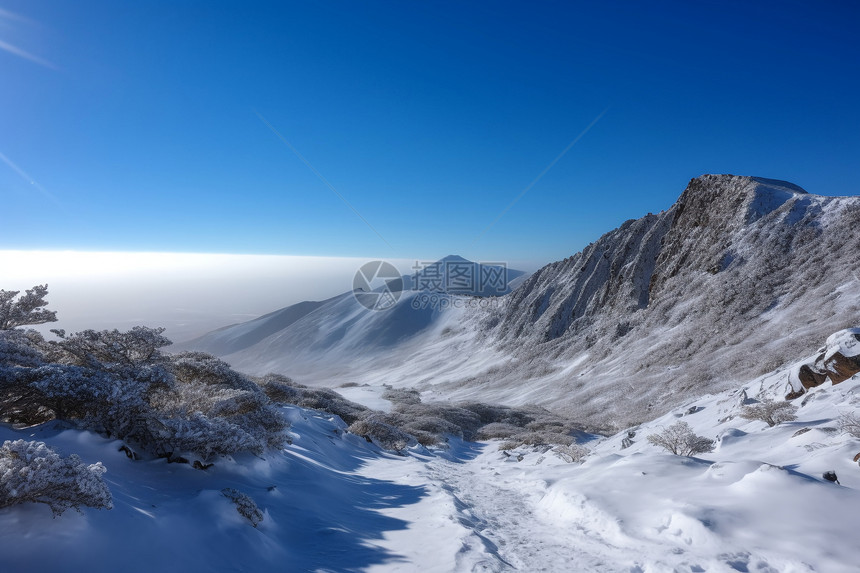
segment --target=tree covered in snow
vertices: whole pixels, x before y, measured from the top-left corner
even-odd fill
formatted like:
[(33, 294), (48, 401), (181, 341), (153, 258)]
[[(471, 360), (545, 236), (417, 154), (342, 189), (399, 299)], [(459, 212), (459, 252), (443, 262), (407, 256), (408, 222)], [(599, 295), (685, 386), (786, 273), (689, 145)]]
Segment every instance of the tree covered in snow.
[(54, 418), (70, 421), (78, 425), (124, 441), (133, 447), (166, 458), (189, 454), (203, 459), (245, 451), (259, 452), (285, 443), (288, 424), (257, 383), (232, 370), (227, 364), (208, 354), (187, 352), (171, 357), (160, 350), (171, 343), (163, 334), (164, 329), (138, 326), (124, 332), (117, 330), (88, 330), (67, 335), (63, 330), (53, 331), (59, 340), (47, 341), (34, 330), (21, 330), (16, 327), (54, 319), (40, 310), (46, 292), (45, 287), (35, 287), (18, 301), (0, 290), (0, 321), (15, 328), (0, 329), (0, 404), (3, 421), (34, 424)]
[(43, 442), (17, 440), (4, 442), (0, 449), (0, 508), (28, 502), (47, 504), (56, 517), (71, 507), (79, 511), (81, 506), (112, 509), (112, 500), (110, 492), (102, 477), (106, 470), (100, 462), (88, 465), (75, 455), (63, 458)]
[(696, 435), (687, 422), (679, 421), (674, 424), (662, 430), (661, 432), (653, 434), (647, 436), (647, 440), (652, 444), (663, 448), (673, 454), (683, 456), (689, 456), (700, 453), (711, 452), (714, 448), (714, 441), (705, 437)]
[(860, 438), (860, 416), (853, 412), (850, 412), (842, 415), (839, 420), (840, 429), (843, 431), (856, 438)]
[(797, 419), (797, 407), (786, 401), (763, 400), (759, 404), (744, 406), (740, 415), (743, 419), (764, 421), (770, 428), (784, 422), (793, 421)]
[(10, 330), (19, 326), (40, 324), (56, 321), (56, 312), (43, 309), (48, 303), (44, 300), (47, 293), (47, 285), (37, 285), (30, 289), (27, 289), (24, 295), (19, 297), (20, 291), (12, 291), (0, 290), (0, 330)]

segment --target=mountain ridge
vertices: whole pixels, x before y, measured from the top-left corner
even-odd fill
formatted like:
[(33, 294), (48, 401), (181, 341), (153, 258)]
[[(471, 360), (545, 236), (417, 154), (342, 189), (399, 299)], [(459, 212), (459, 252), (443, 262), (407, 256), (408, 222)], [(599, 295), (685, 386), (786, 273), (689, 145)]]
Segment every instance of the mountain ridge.
[(302, 382), (334, 386), (347, 382), (413, 387), (443, 399), (476, 399), (516, 405), (533, 402), (551, 407), (597, 428), (616, 428), (659, 416), (684, 400), (722, 390), (776, 368), (831, 332), (860, 324), (860, 281), (854, 261), (860, 248), (860, 197), (826, 197), (814, 195), (791, 183), (771, 179), (730, 175), (706, 175), (692, 179), (676, 202), (665, 211), (626, 221), (574, 255), (540, 268), (511, 293), (494, 299), (492, 305), (459, 309), (401, 341), (394, 335), (384, 349), (373, 343), (373, 326), (352, 340), (355, 351), (343, 357), (312, 352), (305, 357), (309, 368), (301, 368), (294, 358), (276, 352), (285, 345), (256, 346), (224, 357), (238, 367), (257, 371), (272, 368), (286, 374), (300, 373)]

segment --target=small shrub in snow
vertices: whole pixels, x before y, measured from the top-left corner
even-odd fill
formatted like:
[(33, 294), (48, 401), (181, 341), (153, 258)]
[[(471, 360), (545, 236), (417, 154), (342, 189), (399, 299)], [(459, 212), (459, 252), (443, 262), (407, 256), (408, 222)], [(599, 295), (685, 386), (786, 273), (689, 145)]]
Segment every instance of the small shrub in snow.
[(504, 423), (519, 427), (523, 427), (527, 424), (535, 420), (535, 416), (532, 412), (528, 412), (524, 410), (503, 406), (474, 402), (459, 403), (459, 407), (473, 412), (478, 415), (482, 424), (500, 423)]
[(567, 446), (573, 443), (573, 437), (567, 434), (552, 432), (527, 432), (516, 435), (502, 443), (498, 448), (503, 451), (514, 449), (520, 446), (547, 446), (558, 445)]
[[(396, 412), (405, 417), (410, 425), (419, 424), (419, 429), (440, 434), (451, 434), (467, 440), (472, 440), (482, 424), (478, 415), (468, 409), (437, 403), (423, 404), (401, 405), (396, 406)], [(426, 424), (421, 425), (421, 420), (425, 420)]]
[(258, 454), (262, 453), (266, 444), (240, 426), (220, 418), (207, 416), (199, 412), (192, 414), (159, 420), (157, 455), (169, 458), (182, 454), (194, 454), (206, 461), (215, 456), (232, 454), (243, 451), (248, 451)]
[(796, 420), (797, 407), (786, 401), (780, 401), (764, 400), (758, 404), (752, 405), (744, 406), (740, 415), (743, 419), (764, 421), (770, 428), (781, 423)]
[(48, 505), (55, 516), (62, 514), (66, 510), (72, 508), (79, 510), (81, 506), (112, 509), (111, 494), (102, 478), (105, 468), (101, 463), (86, 465), (76, 454), (64, 459), (42, 442), (17, 440), (4, 442), (0, 450), (0, 508), (27, 502), (42, 503)]
[[(431, 445), (443, 441), (446, 435), (451, 435), (462, 438), (462, 429), (457, 425), (442, 418), (434, 416), (421, 416), (414, 418), (407, 418), (407, 422), (400, 424), (396, 424), (400, 429), (419, 438), (417, 434), (422, 434), (422, 445)], [(430, 444), (423, 442), (427, 442), (428, 436), (432, 436), (433, 440)]]
[(295, 404), (300, 398), (302, 394), (301, 390), (306, 387), (295, 383), (289, 378), (284, 376), (273, 374), (269, 374), (258, 381), (266, 395), (274, 402), (282, 404)]
[(568, 463), (577, 463), (583, 461), (586, 456), (590, 453), (589, 449), (581, 445), (575, 443), (566, 446), (562, 445), (555, 447), (553, 450), (556, 454)]
[(841, 416), (839, 422), (840, 429), (854, 437), (860, 439), (860, 416), (854, 413), (849, 413)]
[(694, 454), (710, 452), (714, 449), (714, 441), (705, 437), (696, 435), (685, 421), (679, 421), (660, 432), (647, 436), (647, 440), (654, 445), (661, 447), (673, 454), (683, 456), (690, 456)]
[(417, 404), (421, 403), (420, 393), (416, 390), (410, 389), (396, 389), (388, 388), (383, 393), (381, 397), (396, 404)]
[(339, 416), (347, 424), (351, 424), (369, 415), (372, 411), (366, 407), (348, 400), (333, 390), (322, 388), (312, 389), (296, 383), (284, 376), (269, 374), (258, 381), (265, 393), (275, 403), (296, 405), (303, 408), (315, 409)]
[(482, 427), (477, 434), (476, 438), (480, 440), (505, 439), (509, 438), (517, 434), (522, 432), (522, 428), (511, 424), (500, 422), (493, 422)]
[(401, 451), (416, 442), (415, 438), (396, 427), (383, 421), (382, 416), (374, 414), (363, 420), (359, 420), (350, 425), (348, 429), (351, 433), (361, 436), (375, 443), (383, 449), (395, 451)]
[(252, 498), (246, 494), (233, 488), (226, 488), (220, 491), (222, 494), (235, 504), (238, 513), (250, 522), (252, 526), (256, 528), (264, 520), (264, 515)]

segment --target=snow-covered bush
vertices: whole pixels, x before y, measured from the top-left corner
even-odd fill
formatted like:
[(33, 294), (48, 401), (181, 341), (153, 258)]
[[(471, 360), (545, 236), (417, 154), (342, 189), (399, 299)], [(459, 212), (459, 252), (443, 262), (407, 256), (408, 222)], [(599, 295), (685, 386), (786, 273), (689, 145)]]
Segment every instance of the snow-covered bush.
[(853, 412), (851, 413), (847, 413), (842, 415), (839, 420), (840, 429), (854, 437), (860, 439), (860, 416)]
[(55, 516), (62, 514), (66, 510), (72, 508), (79, 510), (81, 506), (112, 509), (112, 501), (110, 492), (102, 478), (105, 468), (101, 463), (87, 465), (76, 455), (63, 458), (43, 442), (18, 440), (4, 442), (0, 449), (0, 508), (28, 502), (43, 503), (48, 505)]
[(398, 389), (388, 388), (382, 393), (382, 398), (390, 401), (396, 404), (417, 404), (421, 403), (420, 391), (412, 389)]
[(301, 384), (294, 382), (291, 378), (277, 374), (268, 374), (256, 381), (261, 386), (268, 397), (274, 402), (282, 404), (293, 404), (301, 398), (302, 392), (300, 391), (308, 388)]
[(47, 294), (47, 285), (38, 285), (26, 290), (23, 296), (18, 297), (20, 291), (12, 291), (0, 290), (0, 330), (10, 330), (20, 326), (43, 324), (49, 322), (53, 322), (57, 320), (55, 311), (48, 311), (43, 308), (48, 304), (44, 299)]
[(502, 439), (509, 438), (517, 434), (522, 432), (522, 428), (511, 424), (500, 422), (493, 422), (482, 427), (478, 432), (476, 438), (479, 440), (483, 440)]
[(177, 381), (186, 384), (192, 384), (224, 387), (251, 392), (259, 391), (259, 385), (247, 377), (231, 369), (227, 363), (210, 354), (202, 352), (182, 352), (170, 358), (170, 369)]
[(0, 330), (0, 422), (33, 425), (52, 419), (52, 412), (43, 403), (41, 394), (30, 386), (32, 369), (40, 366), (45, 362), (39, 347), (44, 341), (40, 334), (33, 330)]
[(527, 424), (535, 420), (535, 414), (526, 411), (505, 406), (495, 405), (476, 402), (466, 402), (457, 405), (460, 407), (473, 412), (479, 417), (481, 424), (502, 423), (507, 423), (519, 427), (523, 427)]
[(214, 456), (232, 454), (243, 451), (261, 453), (267, 444), (238, 425), (217, 417), (208, 417), (199, 411), (181, 416), (159, 419), (155, 442), (158, 455), (169, 458), (182, 454), (195, 454), (205, 461)]
[(160, 352), (160, 348), (170, 345), (171, 341), (162, 335), (165, 329), (136, 326), (129, 331), (121, 332), (116, 329), (99, 331), (88, 330), (68, 335), (62, 330), (52, 330), (61, 340), (50, 345), (63, 357), (59, 361), (64, 363), (102, 368), (150, 366), (167, 362), (169, 357)]
[(416, 439), (412, 436), (406, 433), (394, 426), (383, 421), (383, 416), (375, 414), (362, 420), (358, 420), (349, 426), (348, 431), (375, 443), (383, 449), (395, 451), (400, 451), (416, 443)]
[[(441, 437), (445, 434), (451, 434), (467, 440), (472, 440), (482, 425), (479, 416), (470, 410), (460, 407), (437, 403), (397, 404), (394, 411), (404, 417), (408, 426), (412, 428), (437, 434)], [(404, 431), (410, 431), (404, 427)]]
[(234, 503), (239, 514), (250, 522), (252, 526), (256, 528), (264, 520), (264, 515), (252, 498), (246, 494), (233, 488), (226, 488), (220, 491), (227, 498)]
[(547, 446), (558, 445), (567, 446), (573, 443), (574, 438), (568, 434), (553, 432), (525, 432), (511, 437), (499, 446), (499, 450), (504, 451), (514, 449), (521, 446)]
[(797, 407), (786, 401), (781, 401), (763, 400), (759, 404), (744, 406), (740, 415), (743, 419), (764, 421), (770, 428), (781, 423), (796, 420)]
[(554, 448), (553, 451), (560, 457), (569, 463), (575, 463), (582, 462), (590, 453), (589, 449), (581, 445), (573, 443), (569, 445), (561, 445)]
[(339, 416), (347, 424), (351, 424), (369, 415), (373, 411), (366, 407), (348, 400), (333, 390), (321, 388), (313, 389), (295, 383), (288, 378), (282, 376), (270, 374), (262, 378), (259, 382), (267, 396), (276, 403), (296, 405), (300, 407), (319, 410)]
[(652, 444), (663, 448), (673, 454), (683, 456), (690, 456), (694, 454), (710, 452), (714, 449), (715, 441), (705, 437), (696, 435), (685, 421), (679, 421), (658, 433), (652, 434), (647, 436), (647, 440)]
[[(182, 440), (174, 441), (174, 445), (182, 444), (181, 451), (207, 457), (247, 450), (259, 453), (266, 447), (281, 447), (287, 440), (285, 432), (289, 425), (258, 384), (230, 368), (226, 363), (206, 353), (188, 352), (175, 356), (169, 366), (176, 378), (176, 385), (169, 391), (157, 393), (152, 401), (159, 411), (170, 416), (165, 422), (167, 428), (182, 428)], [(223, 436), (223, 442), (206, 438), (205, 426), (211, 426), (210, 436)], [(237, 429), (236, 436), (230, 439), (230, 428)]]
[[(267, 447), (278, 447), (286, 442), (287, 422), (258, 385), (213, 356), (201, 353), (184, 353), (171, 357), (159, 351), (171, 342), (162, 335), (163, 329), (136, 327), (126, 332), (87, 330), (69, 335), (60, 330), (54, 332), (60, 340), (48, 342), (34, 331), (0, 330), (0, 403), (3, 421), (33, 424), (56, 418), (123, 440), (139, 451), (169, 458), (181, 454), (191, 454), (204, 458), (243, 451), (260, 452)], [(5, 314), (19, 316), (14, 321), (17, 325), (23, 320), (21, 311), (13, 312), (7, 310)], [(34, 318), (46, 318), (37, 313)]]

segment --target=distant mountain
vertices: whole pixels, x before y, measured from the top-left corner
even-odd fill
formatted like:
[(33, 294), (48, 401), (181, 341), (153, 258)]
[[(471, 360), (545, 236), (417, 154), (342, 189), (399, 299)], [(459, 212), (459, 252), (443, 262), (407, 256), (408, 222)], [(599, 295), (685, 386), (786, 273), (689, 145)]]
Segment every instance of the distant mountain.
[[(363, 278), (356, 284), (368, 285), (323, 301), (305, 301), (276, 311), (244, 323), (224, 327), (187, 342), (175, 345), (177, 350), (190, 349), (205, 351), (225, 358), (236, 367), (253, 374), (285, 370), (284, 365), (289, 363), (291, 372), (299, 371), (317, 373), (330, 366), (351, 364), (356, 358), (368, 358), (410, 341), (417, 335), (444, 329), (453, 315), (460, 315), (467, 305), (478, 305), (477, 299), (508, 294), (525, 276), (524, 272), (496, 264), (480, 264), (452, 254), (440, 260), (426, 264), (415, 272), (372, 288)], [(384, 293), (394, 301), (392, 307), (382, 310), (369, 310), (387, 287), (392, 291)], [(381, 269), (371, 263), (365, 271), (375, 275)]]
[(417, 387), (436, 398), (473, 399), (511, 404), (540, 403), (598, 427), (622, 427), (659, 416), (686, 400), (726, 389), (780, 367), (836, 330), (860, 325), (860, 197), (826, 197), (813, 195), (790, 183), (755, 177), (709, 174), (692, 180), (670, 209), (625, 222), (569, 258), (547, 265), (527, 278), (510, 294), (442, 313), (404, 311), (418, 292), (410, 291), (392, 311), (367, 313), (339, 298), (313, 310), (288, 327), (226, 357), (233, 365), (252, 372), (275, 371), (298, 375), (302, 382), (331, 385), (350, 382)]

